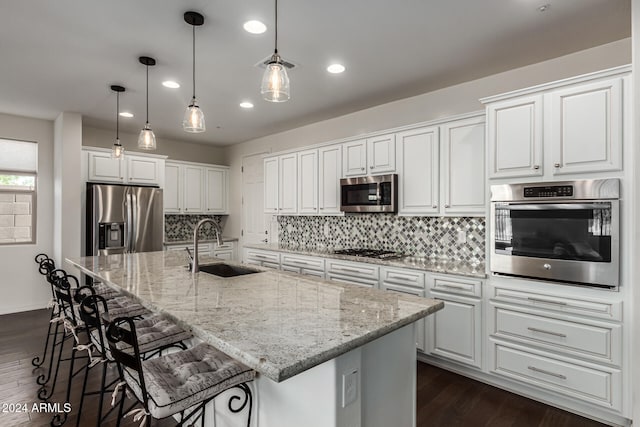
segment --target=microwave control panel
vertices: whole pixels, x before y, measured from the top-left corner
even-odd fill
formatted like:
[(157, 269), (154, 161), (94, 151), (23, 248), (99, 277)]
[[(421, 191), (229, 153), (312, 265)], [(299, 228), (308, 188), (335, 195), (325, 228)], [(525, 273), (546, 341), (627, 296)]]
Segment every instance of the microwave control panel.
[(557, 186), (548, 186), (526, 187), (524, 189), (524, 198), (533, 198), (556, 197), (572, 197), (574, 193), (574, 189), (572, 185), (561, 185)]

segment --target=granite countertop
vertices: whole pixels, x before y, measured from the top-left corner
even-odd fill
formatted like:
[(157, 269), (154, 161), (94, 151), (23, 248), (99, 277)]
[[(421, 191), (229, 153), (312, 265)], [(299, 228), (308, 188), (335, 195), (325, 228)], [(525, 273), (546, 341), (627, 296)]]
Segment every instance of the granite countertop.
[[(165, 240), (162, 244), (166, 246), (168, 245), (172, 245), (193, 244), (193, 238), (185, 240)], [(226, 242), (236, 241), (240, 240), (236, 237), (223, 236), (222, 238), (223, 242)], [(199, 243), (208, 243), (215, 242), (218, 240), (214, 239), (199, 239)]]
[[(400, 293), (387, 292), (355, 285), (336, 283), (288, 272), (257, 268), (261, 272), (230, 278), (222, 278), (202, 272), (193, 275), (186, 270), (187, 258), (183, 252), (153, 252), (67, 259), (71, 265), (134, 298), (151, 310), (164, 314), (185, 328), (190, 328), (196, 336), (276, 382), (280, 382), (444, 308), (444, 302)], [(201, 265), (208, 261), (220, 262), (220, 259), (202, 257)]]
[(270, 244), (248, 244), (243, 247), (250, 248), (323, 257), (359, 262), (363, 262), (385, 266), (415, 269), (419, 270), (479, 278), (486, 278), (485, 263), (473, 263), (465, 261), (442, 259), (427, 257), (404, 256), (399, 258), (389, 259), (379, 259), (373, 258), (352, 256), (333, 253), (333, 249), (325, 248), (317, 248), (300, 246), (294, 247), (274, 243)]

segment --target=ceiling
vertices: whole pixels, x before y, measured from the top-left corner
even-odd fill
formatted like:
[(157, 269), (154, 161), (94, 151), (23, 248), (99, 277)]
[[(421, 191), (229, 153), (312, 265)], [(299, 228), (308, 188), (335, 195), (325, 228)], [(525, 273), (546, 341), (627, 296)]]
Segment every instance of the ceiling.
[[(447, 86), (631, 36), (631, 0), (279, 0), (279, 50), (284, 59), (298, 65), (290, 73), (292, 99), (285, 103), (271, 103), (261, 100), (259, 86), (263, 70), (254, 65), (273, 53), (273, 25), (274, 5), (272, 0), (82, 0), (25, 0), (3, 2), (0, 19), (0, 112), (54, 120), (61, 111), (80, 112), (86, 125), (115, 130), (116, 98), (108, 86), (121, 83), (128, 90), (120, 96), (121, 110), (133, 111), (135, 118), (120, 120), (121, 129), (136, 134), (145, 122), (145, 67), (136, 59), (142, 55), (154, 56), (158, 65), (149, 69), (150, 124), (158, 137), (220, 145), (233, 144)], [(191, 27), (181, 18), (187, 9), (203, 13), (206, 22), (196, 30), (197, 51), (196, 82), (197, 96), (206, 117), (207, 131), (202, 134), (187, 134), (181, 130), (182, 115), (191, 95)], [(244, 32), (242, 24), (251, 18), (265, 22), (269, 30), (260, 36)], [(338, 76), (327, 73), (325, 67), (335, 60), (344, 64), (348, 70)], [(179, 89), (167, 89), (159, 83), (170, 78), (182, 84)], [(239, 102), (249, 100), (256, 106), (250, 110), (240, 109)], [(547, 2), (551, 6), (543, 13), (536, 9)]]

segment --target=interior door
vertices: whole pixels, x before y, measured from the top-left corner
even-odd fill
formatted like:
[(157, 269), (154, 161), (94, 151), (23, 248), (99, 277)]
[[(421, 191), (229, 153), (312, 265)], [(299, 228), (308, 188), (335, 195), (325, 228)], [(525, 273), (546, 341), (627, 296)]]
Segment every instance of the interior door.
[(242, 245), (249, 244), (265, 243), (270, 240), (269, 231), (271, 215), (264, 214), (264, 186), (263, 163), (264, 156), (269, 153), (265, 152), (243, 157), (242, 164), (242, 237), (241, 235)]

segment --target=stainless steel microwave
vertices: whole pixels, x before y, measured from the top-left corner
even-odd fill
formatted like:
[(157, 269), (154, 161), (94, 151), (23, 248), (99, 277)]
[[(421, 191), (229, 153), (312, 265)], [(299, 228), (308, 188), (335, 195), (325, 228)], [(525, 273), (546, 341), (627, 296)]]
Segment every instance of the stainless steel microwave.
[(619, 286), (619, 248), (620, 242), (619, 179), (603, 179), (599, 180), (587, 180), (507, 185), (495, 185), (491, 187), (490, 267), (493, 274), (546, 280), (578, 285), (615, 289)]
[(340, 179), (341, 195), (341, 211), (346, 212), (377, 213), (375, 212), (392, 213), (397, 212), (398, 188), (398, 178), (397, 174), (387, 174), (389, 175), (366, 176)]

